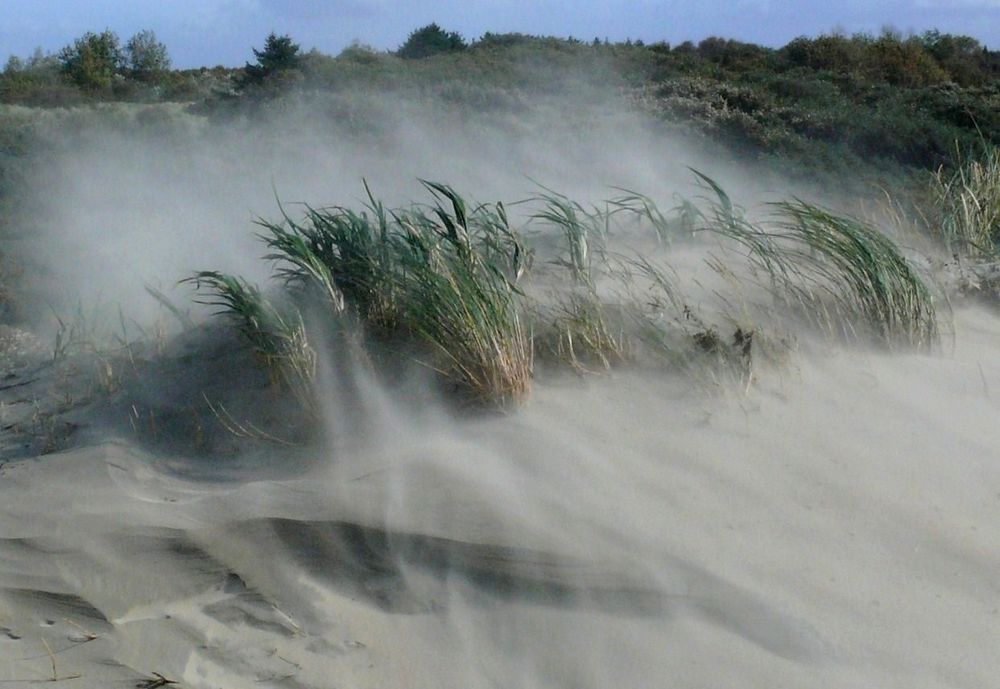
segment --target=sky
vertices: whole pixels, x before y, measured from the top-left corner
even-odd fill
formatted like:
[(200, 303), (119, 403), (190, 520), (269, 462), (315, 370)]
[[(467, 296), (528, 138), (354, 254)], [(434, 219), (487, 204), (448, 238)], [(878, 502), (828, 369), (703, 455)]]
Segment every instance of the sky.
[(53, 53), (85, 32), (112, 29), (124, 41), (139, 30), (151, 29), (168, 48), (175, 68), (218, 65), (239, 66), (252, 58), (251, 48), (261, 46), (268, 33), (288, 34), (304, 48), (335, 54), (355, 41), (380, 49), (396, 49), (413, 29), (433, 22), (473, 40), (488, 31), (623, 40), (627, 38), (676, 43), (717, 35), (777, 47), (800, 35), (812, 36), (833, 31), (876, 33), (889, 26), (905, 34), (932, 29), (973, 36), (992, 49), (1000, 49), (1000, 0), (637, 0), (625, 3), (606, 0), (411, 0), (397, 3), (384, 0), (51, 0), (0, 0), (0, 60), (5, 62), (10, 55), (28, 56), (38, 47)]

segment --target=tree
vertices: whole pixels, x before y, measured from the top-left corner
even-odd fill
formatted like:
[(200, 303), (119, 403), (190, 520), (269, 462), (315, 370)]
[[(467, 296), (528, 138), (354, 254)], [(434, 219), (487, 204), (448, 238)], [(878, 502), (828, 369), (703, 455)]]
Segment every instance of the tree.
[(397, 56), (408, 59), (418, 59), (441, 53), (461, 51), (467, 47), (465, 40), (456, 32), (446, 32), (434, 22), (411, 33), (406, 41), (397, 51)]
[(258, 64), (247, 63), (244, 68), (244, 75), (240, 85), (244, 88), (251, 85), (261, 85), (266, 80), (276, 74), (299, 68), (301, 63), (300, 46), (292, 41), (288, 35), (278, 36), (273, 32), (266, 38), (263, 50), (252, 49)]
[(20, 72), (24, 70), (24, 63), (22, 59), (15, 55), (11, 55), (8, 59), (3, 71), (8, 75)]
[(125, 65), (125, 57), (120, 45), (118, 36), (109, 29), (99, 34), (88, 32), (76, 40), (73, 45), (64, 47), (58, 55), (63, 73), (75, 84), (84, 90), (99, 90), (109, 88), (116, 76), (123, 73)]
[(150, 30), (144, 30), (137, 33), (130, 38), (125, 47), (125, 55), (128, 72), (132, 78), (147, 82), (154, 81), (170, 70), (171, 62), (165, 45), (157, 40), (155, 33)]

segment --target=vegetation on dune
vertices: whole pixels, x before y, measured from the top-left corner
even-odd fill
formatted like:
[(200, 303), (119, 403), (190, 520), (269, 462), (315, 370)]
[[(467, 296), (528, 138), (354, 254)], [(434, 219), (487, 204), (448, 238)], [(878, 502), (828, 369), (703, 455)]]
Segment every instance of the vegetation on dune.
[(465, 40), (456, 32), (449, 32), (439, 27), (435, 22), (412, 32), (402, 46), (395, 53), (400, 57), (408, 59), (416, 59), (429, 57), (437, 54), (461, 51), (467, 48)]
[(996, 147), (987, 145), (980, 156), (960, 158), (957, 166), (950, 169), (941, 167), (932, 175), (931, 188), (933, 200), (931, 220), (951, 251), (958, 255), (996, 261), (1000, 252), (1000, 151)]
[(932, 31), (909, 37), (894, 33), (800, 37), (776, 49), (716, 37), (675, 45), (626, 41), (615, 43), (489, 32), (469, 43), (455, 32), (432, 24), (413, 30), (397, 51), (378, 51), (355, 44), (334, 57), (314, 50), (304, 54), (290, 36), (269, 35), (243, 68), (171, 70), (167, 48), (149, 31), (141, 31), (123, 44), (113, 32), (86, 33), (56, 54), (11, 58), (0, 76), (0, 102), (51, 106), (103, 100), (152, 101), (194, 101), (202, 111), (245, 105), (252, 111), (260, 101), (294, 90), (343, 94), (370, 90), (422, 94), (467, 108), (488, 110), (524, 108), (527, 99), (558, 93), (577, 94), (592, 100), (602, 91), (702, 137), (740, 148), (748, 156), (794, 162), (813, 174), (854, 172), (865, 164), (902, 171), (953, 165), (956, 140), (961, 151), (971, 150), (981, 137), (994, 144), (1000, 142), (1000, 54), (971, 38)]
[(279, 36), (272, 32), (266, 39), (262, 50), (252, 49), (256, 59), (256, 63), (246, 63), (241, 73), (236, 79), (236, 89), (245, 92), (266, 87), (272, 92), (277, 87), (285, 87), (295, 82), (300, 75), (298, 69), (301, 63), (300, 46), (292, 41), (288, 35)]
[(758, 225), (749, 221), (716, 182), (701, 173), (695, 172), (714, 197), (702, 217), (705, 229), (726, 236), (746, 248), (751, 265), (766, 275), (766, 285), (777, 301), (793, 306), (816, 325), (851, 338), (870, 335), (889, 345), (903, 344), (910, 347), (927, 348), (936, 343), (938, 335), (935, 311), (930, 291), (896, 245), (886, 236), (858, 219), (843, 216), (799, 199), (771, 204), (772, 217), (770, 222)]
[[(712, 179), (696, 173), (715, 198), (685, 202), (666, 214), (647, 196), (628, 191), (591, 210), (550, 190), (528, 199), (524, 219), (535, 231), (529, 235), (513, 226), (504, 204), (471, 204), (446, 184), (424, 182), (432, 203), (388, 210), (370, 191), (364, 209), (306, 207), (302, 220), (260, 221), (278, 280), (290, 290), (292, 320), (279, 314), (251, 287), (237, 279), (211, 272), (197, 273), (191, 280), (217, 297), (210, 301), (237, 318), (240, 330), (267, 363), (281, 365), (304, 326), (298, 313), (319, 313), (321, 327), (346, 317), (349, 328), (360, 324), (368, 344), (403, 352), (438, 372), (475, 405), (506, 409), (526, 399), (531, 388), (536, 350), (548, 364), (584, 372), (631, 363), (682, 367), (704, 356), (730, 366), (749, 385), (756, 327), (725, 311), (711, 313), (695, 307), (686, 292), (702, 287), (681, 282), (669, 267), (675, 239), (689, 246), (722, 241), (723, 254), (705, 253), (710, 266), (743, 284), (744, 316), (770, 319), (769, 328), (790, 320), (810, 323), (821, 336), (918, 349), (932, 348), (938, 337), (933, 295), (921, 277), (892, 241), (869, 225), (797, 199), (773, 204), (770, 221), (752, 223)], [(734, 327), (730, 343), (720, 332), (722, 327)], [(767, 296), (756, 311), (749, 302)]]
[(302, 315), (294, 308), (277, 308), (257, 287), (238, 277), (214, 271), (200, 271), (187, 280), (205, 295), (199, 302), (220, 309), (217, 313), (233, 320), (241, 335), (250, 345), (264, 367), (272, 374), (274, 382), (291, 392), (304, 410), (315, 414), (316, 408), (313, 387), (316, 371), (316, 352), (310, 344)]
[(435, 199), (432, 205), (388, 210), (369, 193), (369, 203), (361, 213), (343, 207), (308, 209), (301, 223), (286, 216), (281, 223), (260, 222), (269, 232), (262, 237), (272, 252), (266, 257), (277, 262), (276, 275), (303, 295), (318, 294), (328, 316), (340, 316), (347, 310), (367, 327), (370, 335), (385, 340), (400, 336), (415, 337), (427, 345), (432, 356), (421, 360), (455, 382), (471, 399), (503, 407), (526, 397), (531, 378), (532, 352), (520, 309), (517, 282), (525, 270), (528, 254), (520, 237), (510, 228), (503, 204), (471, 206), (448, 186), (430, 182), (424, 183)]
[[(938, 331), (935, 310), (930, 290), (891, 240), (860, 220), (835, 214), (828, 210), (800, 200), (774, 204), (776, 219), (773, 232), (779, 241), (786, 241), (790, 244), (779, 252), (782, 263), (791, 267), (781, 270), (782, 277), (794, 272), (808, 287), (803, 306), (823, 315), (830, 327), (863, 328), (885, 344), (927, 349), (937, 343)], [(826, 295), (833, 297), (829, 306), (826, 302)]]

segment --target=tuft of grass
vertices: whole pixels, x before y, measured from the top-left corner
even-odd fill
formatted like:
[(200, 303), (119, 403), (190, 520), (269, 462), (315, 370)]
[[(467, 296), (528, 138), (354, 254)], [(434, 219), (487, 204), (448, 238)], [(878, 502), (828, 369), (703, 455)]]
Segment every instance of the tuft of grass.
[(300, 223), (294, 220), (282, 209), (283, 223), (275, 223), (259, 220), (258, 224), (269, 232), (261, 237), (271, 251), (265, 258), (278, 262), (277, 275), (287, 283), (309, 288), (319, 295), (333, 313), (338, 314), (348, 307), (354, 309), (363, 321), (384, 330), (394, 330), (398, 310), (397, 297), (398, 277), (395, 272), (398, 264), (393, 255), (387, 211), (364, 184), (369, 200), (363, 212), (341, 207), (315, 209), (307, 205), (305, 217)]
[(778, 301), (796, 306), (799, 313), (826, 331), (848, 337), (871, 336), (884, 344), (926, 349), (937, 343), (939, 334), (933, 298), (929, 289), (892, 240), (861, 220), (841, 215), (798, 199), (770, 204), (773, 214), (770, 224), (762, 226), (750, 222), (719, 185), (696, 170), (696, 175), (715, 196), (702, 216), (706, 229), (734, 240), (746, 249), (752, 267), (763, 271), (768, 278), (770, 291)]
[(503, 205), (468, 207), (463, 198), (447, 185), (424, 182), (435, 195), (435, 204), (426, 211), (418, 208), (397, 216), (400, 228), (395, 247), (402, 267), (405, 323), (437, 352), (442, 364), (434, 367), (459, 383), (474, 402), (504, 409), (524, 400), (530, 392), (533, 366), (533, 350), (530, 335), (522, 316), (521, 293), (516, 284), (524, 272), (527, 252), (517, 234), (510, 228)]
[(239, 331), (269, 372), (273, 383), (284, 386), (295, 396), (303, 409), (313, 413), (317, 412), (313, 386), (315, 378), (317, 360), (315, 351), (309, 342), (304, 321), (297, 310), (290, 316), (283, 315), (261, 292), (258, 287), (238, 277), (214, 271), (200, 271), (185, 280), (207, 296), (195, 301), (221, 309), (217, 313), (233, 319)]
[(517, 284), (529, 267), (532, 254), (511, 226), (502, 203), (470, 206), (456, 191), (444, 184), (422, 181), (434, 201), (429, 205), (389, 210), (364, 185), (369, 199), (361, 213), (342, 207), (315, 209), (307, 206), (304, 220), (297, 222), (284, 213), (282, 223), (258, 222), (269, 232), (261, 237), (272, 252), (266, 256), (279, 264), (275, 275), (300, 292), (319, 294), (331, 317), (349, 310), (371, 331), (386, 341), (414, 336), (429, 345), (436, 357), (427, 363), (452, 380), (477, 402), (504, 408), (527, 397), (531, 381), (532, 347), (521, 313), (521, 293)]
[(936, 214), (937, 229), (951, 252), (957, 255), (981, 259), (996, 259), (1000, 250), (1000, 148), (984, 143), (982, 155), (975, 158), (964, 158), (959, 154), (957, 167), (948, 171), (942, 166), (932, 175), (930, 184), (932, 201)]
[(807, 202), (796, 200), (773, 204), (777, 217), (776, 229), (790, 245), (782, 257), (811, 289), (814, 304), (821, 303), (824, 291), (833, 299), (834, 312), (847, 323), (862, 323), (868, 331), (887, 344), (900, 344), (919, 349), (927, 349), (937, 342), (939, 335), (933, 299), (929, 289), (890, 239), (873, 228), (857, 219), (841, 216)]
[(594, 287), (588, 285), (557, 296), (555, 305), (546, 314), (549, 320), (546, 330), (536, 337), (545, 353), (549, 354), (557, 363), (567, 364), (579, 373), (590, 373), (596, 370), (608, 370), (631, 359), (633, 345), (622, 316), (623, 309), (620, 305), (610, 304), (601, 298)]
[(593, 284), (592, 269), (595, 251), (603, 254), (609, 232), (612, 213), (597, 210), (589, 211), (580, 204), (560, 194), (547, 190), (535, 196), (533, 200), (541, 203), (542, 208), (531, 216), (535, 221), (543, 221), (560, 231), (566, 241), (568, 252), (567, 257), (555, 259), (553, 263), (569, 269), (575, 282), (579, 284)]

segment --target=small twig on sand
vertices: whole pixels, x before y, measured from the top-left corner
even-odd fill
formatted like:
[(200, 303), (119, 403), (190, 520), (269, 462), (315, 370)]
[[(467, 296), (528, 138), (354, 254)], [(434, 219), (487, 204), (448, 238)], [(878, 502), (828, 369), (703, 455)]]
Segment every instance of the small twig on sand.
[(52, 676), (51, 680), (45, 680), (47, 681), (56, 682), (80, 678), (80, 674), (71, 675), (64, 677), (59, 676), (57, 669), (55, 654), (47, 641), (43, 638), (41, 642), (45, 648), (51, 662), (52, 670)]
[(136, 685), (137, 689), (156, 689), (170, 685), (175, 685), (179, 683), (175, 681), (167, 679), (164, 675), (156, 672), (152, 672), (153, 678), (148, 679), (141, 682)]
[[(78, 643), (82, 643), (95, 640), (99, 638), (99, 635), (90, 631), (79, 624), (68, 618), (62, 618), (66, 623), (74, 627), (80, 631), (84, 638)], [(72, 641), (75, 639), (69, 639)]]
[(52, 668), (52, 681), (58, 681), (58, 675), (55, 655), (54, 654), (49, 644), (45, 639), (40, 639), (45, 648), (49, 656), (51, 662)]

